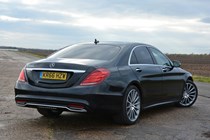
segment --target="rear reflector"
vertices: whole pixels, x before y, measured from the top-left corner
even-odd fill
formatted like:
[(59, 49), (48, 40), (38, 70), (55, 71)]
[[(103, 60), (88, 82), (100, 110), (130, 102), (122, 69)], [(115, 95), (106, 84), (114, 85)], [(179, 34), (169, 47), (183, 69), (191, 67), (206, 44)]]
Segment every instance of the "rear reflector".
[(71, 103), (73, 104), (69, 104), (68, 107), (76, 109), (83, 109), (85, 107), (83, 105), (79, 104)]
[(106, 69), (102, 68), (98, 68), (100, 69), (97, 69), (92, 72), (82, 81), (80, 85), (84, 86), (89, 85), (95, 85), (100, 83), (106, 79), (110, 74), (110, 71)]
[(18, 81), (26, 82), (25, 74), (25, 70), (23, 68), (19, 75)]
[(16, 100), (16, 103), (21, 104), (25, 104), (26, 102), (26, 100)]

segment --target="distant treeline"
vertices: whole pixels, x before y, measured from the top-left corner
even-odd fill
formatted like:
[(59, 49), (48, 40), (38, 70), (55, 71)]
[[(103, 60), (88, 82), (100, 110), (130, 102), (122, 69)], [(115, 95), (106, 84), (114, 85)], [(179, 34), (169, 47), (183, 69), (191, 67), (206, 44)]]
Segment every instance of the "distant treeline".
[(21, 52), (31, 53), (37, 55), (44, 57), (45, 57), (51, 54), (57, 50), (55, 50), (39, 49), (25, 48), (14, 47), (8, 46), (0, 46), (0, 49), (4, 49), (11, 50), (9, 49), (13, 50), (17, 50)]
[(18, 47), (6, 46), (0, 46), (0, 49), (18, 49)]
[(18, 51), (23, 52), (30, 53), (40, 56), (45, 57), (51, 54), (57, 50), (50, 50), (36, 49), (27, 49), (19, 48)]

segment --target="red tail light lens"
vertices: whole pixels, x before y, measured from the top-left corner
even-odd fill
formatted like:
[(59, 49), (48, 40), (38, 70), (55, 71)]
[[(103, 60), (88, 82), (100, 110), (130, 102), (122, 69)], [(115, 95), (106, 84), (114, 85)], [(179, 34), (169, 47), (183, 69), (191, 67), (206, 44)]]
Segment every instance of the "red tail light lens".
[(19, 75), (18, 81), (26, 82), (25, 74), (25, 70), (23, 68)]
[(16, 100), (16, 103), (23, 104), (27, 103), (26, 102), (26, 100)]
[(100, 83), (106, 79), (110, 74), (110, 71), (106, 69), (102, 68), (98, 68), (100, 69), (97, 69), (91, 73), (82, 81), (80, 85), (95, 85)]
[(84, 107), (84, 106), (80, 104), (72, 103), (73, 104), (69, 104), (68, 107), (79, 109), (83, 109)]

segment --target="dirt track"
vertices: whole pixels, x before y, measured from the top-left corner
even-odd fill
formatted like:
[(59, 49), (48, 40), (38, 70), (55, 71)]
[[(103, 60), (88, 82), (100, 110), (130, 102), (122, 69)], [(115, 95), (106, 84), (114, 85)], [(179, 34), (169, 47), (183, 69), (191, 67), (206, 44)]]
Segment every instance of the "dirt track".
[(36, 59), (35, 57), (19, 53), (20, 52), (4, 51), (0, 50), (0, 140), (26, 140), (31, 139), (37, 140), (41, 139), (45, 140), (50, 139), (60, 140), (79, 139), (92, 139), (90, 140), (99, 139), (137, 139), (162, 140), (166, 139), (171, 140), (191, 140), (195, 139), (199, 140), (206, 139), (210, 139), (210, 92), (210, 84), (206, 84), (198, 83), (199, 89), (201, 96), (199, 96), (197, 101), (193, 107), (189, 108), (178, 108), (171, 105), (153, 108), (154, 109), (149, 109), (143, 112), (140, 120), (136, 125), (128, 126), (122, 126), (113, 123), (110, 117), (104, 116), (89, 116), (84, 114), (68, 113), (64, 113), (59, 119), (47, 119), (38, 114), (36, 110), (18, 107), (15, 105), (14, 98), (14, 84), (18, 77), (20, 71), (25, 64)]

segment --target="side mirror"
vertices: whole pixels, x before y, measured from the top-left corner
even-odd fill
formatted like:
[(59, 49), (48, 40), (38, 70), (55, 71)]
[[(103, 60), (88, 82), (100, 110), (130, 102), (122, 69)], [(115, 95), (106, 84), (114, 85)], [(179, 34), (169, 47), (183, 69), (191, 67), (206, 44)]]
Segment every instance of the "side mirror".
[(175, 61), (171, 61), (173, 62), (173, 66), (176, 67), (180, 67), (181, 66), (181, 62), (176, 60), (173, 60)]

